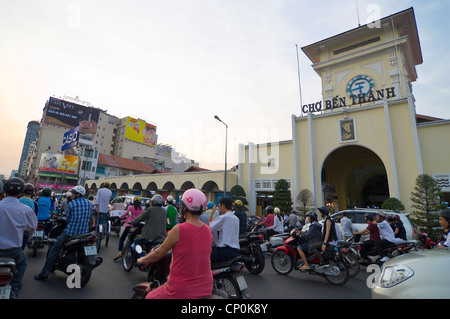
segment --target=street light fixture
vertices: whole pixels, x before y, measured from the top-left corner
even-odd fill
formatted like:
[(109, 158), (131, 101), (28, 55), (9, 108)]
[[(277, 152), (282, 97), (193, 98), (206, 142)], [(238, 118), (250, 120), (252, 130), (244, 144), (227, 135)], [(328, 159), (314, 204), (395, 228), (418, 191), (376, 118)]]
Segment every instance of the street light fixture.
[(225, 125), (226, 129), (225, 149), (225, 161), (224, 178), (224, 197), (226, 197), (226, 193), (227, 177), (227, 139), (228, 125), (221, 120), (216, 114), (214, 117), (214, 118)]

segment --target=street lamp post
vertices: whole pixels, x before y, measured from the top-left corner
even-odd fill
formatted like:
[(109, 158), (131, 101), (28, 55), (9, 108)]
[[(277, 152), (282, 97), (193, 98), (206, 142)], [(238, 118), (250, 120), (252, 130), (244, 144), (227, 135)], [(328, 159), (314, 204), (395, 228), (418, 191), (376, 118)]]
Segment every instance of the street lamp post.
[(225, 149), (225, 161), (224, 178), (224, 197), (226, 197), (226, 193), (227, 177), (227, 139), (228, 125), (221, 120), (216, 114), (214, 117), (214, 118), (225, 125), (226, 129)]

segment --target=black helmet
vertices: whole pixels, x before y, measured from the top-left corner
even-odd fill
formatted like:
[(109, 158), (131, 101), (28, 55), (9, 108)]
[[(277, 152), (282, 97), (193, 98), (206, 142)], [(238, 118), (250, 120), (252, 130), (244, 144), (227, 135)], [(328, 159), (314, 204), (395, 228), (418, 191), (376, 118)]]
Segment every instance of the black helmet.
[(42, 196), (46, 197), (50, 197), (52, 192), (51, 188), (47, 187), (46, 187), (42, 189)]
[(439, 216), (444, 218), (448, 221), (450, 221), (450, 209), (445, 209), (440, 211), (439, 212)]
[(15, 177), (8, 179), (5, 183), (4, 188), (4, 192), (8, 195), (13, 195), (11, 196), (19, 195), (23, 193), (25, 186), (25, 182), (20, 178)]
[(322, 214), (329, 215), (329, 211), (328, 207), (324, 206), (320, 207), (318, 209)]
[(313, 211), (311, 211), (307, 213), (306, 216), (306, 217), (310, 216), (312, 221), (317, 221), (318, 219), (317, 213)]
[(268, 214), (273, 213), (274, 210), (272, 206), (270, 205), (268, 205), (265, 209)]
[(29, 195), (33, 195), (35, 191), (35, 189), (34, 185), (30, 183), (26, 183), (24, 187), (24, 189), (23, 193)]
[(162, 196), (158, 194), (157, 194), (153, 196), (151, 200), (151, 205), (154, 206), (163, 206), (165, 202)]
[(367, 213), (363, 216), (366, 216), (364, 217), (371, 221), (373, 221), (375, 219), (373, 214), (371, 213)]

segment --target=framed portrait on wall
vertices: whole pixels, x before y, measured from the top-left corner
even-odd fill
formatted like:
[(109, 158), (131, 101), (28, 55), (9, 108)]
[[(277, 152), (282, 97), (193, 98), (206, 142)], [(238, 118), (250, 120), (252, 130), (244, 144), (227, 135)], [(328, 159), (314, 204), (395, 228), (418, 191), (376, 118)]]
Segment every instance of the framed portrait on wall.
[(341, 120), (339, 120), (340, 142), (352, 142), (357, 140), (356, 133), (355, 121), (354, 118), (345, 118)]

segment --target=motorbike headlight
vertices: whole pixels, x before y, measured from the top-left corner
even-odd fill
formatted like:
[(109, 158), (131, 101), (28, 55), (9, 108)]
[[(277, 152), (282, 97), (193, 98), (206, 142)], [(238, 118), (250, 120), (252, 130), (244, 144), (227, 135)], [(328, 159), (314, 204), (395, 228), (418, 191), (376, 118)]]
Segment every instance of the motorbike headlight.
[(401, 265), (397, 265), (384, 268), (380, 277), (379, 286), (385, 288), (389, 288), (394, 286), (410, 278), (414, 275), (414, 271), (408, 267)]

